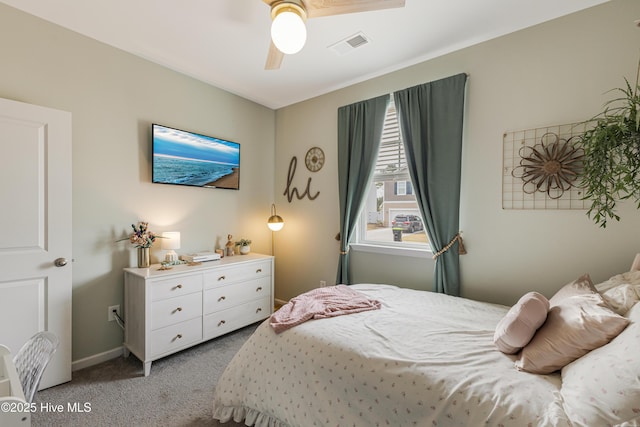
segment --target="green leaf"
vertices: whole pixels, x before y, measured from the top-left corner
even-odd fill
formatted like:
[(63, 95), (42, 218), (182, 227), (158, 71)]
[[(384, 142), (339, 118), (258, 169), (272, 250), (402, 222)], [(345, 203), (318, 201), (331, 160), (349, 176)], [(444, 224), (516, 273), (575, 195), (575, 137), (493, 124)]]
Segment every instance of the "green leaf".
[[(582, 141), (584, 151), (583, 168), (580, 182), (584, 188), (584, 199), (592, 201), (586, 215), (597, 224), (604, 228), (609, 220), (619, 221), (620, 217), (615, 213), (616, 201), (621, 200), (634, 199), (640, 209), (640, 128), (640, 101), (638, 82), (634, 88), (625, 78), (625, 88), (617, 88), (610, 91), (621, 94), (621, 97), (614, 98), (604, 104), (603, 112), (593, 118), (594, 126), (583, 134)], [(640, 75), (640, 62), (637, 74)]]

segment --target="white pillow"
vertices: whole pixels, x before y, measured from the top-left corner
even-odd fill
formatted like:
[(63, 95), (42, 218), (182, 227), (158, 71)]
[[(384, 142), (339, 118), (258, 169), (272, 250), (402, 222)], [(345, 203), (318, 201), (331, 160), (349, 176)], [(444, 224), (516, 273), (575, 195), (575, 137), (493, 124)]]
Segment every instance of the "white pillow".
[(617, 313), (624, 316), (636, 302), (640, 301), (640, 271), (631, 271), (614, 276), (606, 281), (595, 286), (609, 306)]
[(562, 376), (561, 394), (565, 411), (575, 426), (600, 426), (613, 425), (636, 426), (640, 424), (640, 303), (630, 310), (628, 318), (632, 323), (608, 344), (594, 350), (564, 367), (561, 372)]

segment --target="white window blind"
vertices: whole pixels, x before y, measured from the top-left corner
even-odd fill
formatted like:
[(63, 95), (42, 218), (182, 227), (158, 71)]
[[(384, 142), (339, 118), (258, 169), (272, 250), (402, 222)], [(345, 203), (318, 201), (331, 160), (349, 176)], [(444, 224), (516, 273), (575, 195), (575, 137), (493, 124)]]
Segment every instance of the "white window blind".
[(373, 182), (396, 181), (404, 181), (409, 180), (409, 177), (404, 149), (393, 96), (391, 96), (390, 102), (386, 113), (378, 157), (375, 168)]

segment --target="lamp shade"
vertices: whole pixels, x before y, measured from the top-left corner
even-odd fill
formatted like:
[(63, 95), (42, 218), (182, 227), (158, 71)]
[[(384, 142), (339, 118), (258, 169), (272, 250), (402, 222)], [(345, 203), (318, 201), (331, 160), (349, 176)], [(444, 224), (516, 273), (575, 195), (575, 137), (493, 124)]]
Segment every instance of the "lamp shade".
[(272, 40), (276, 47), (284, 54), (294, 54), (300, 51), (305, 44), (307, 35), (306, 28), (304, 21), (306, 17), (303, 10), (296, 5), (290, 4), (274, 9), (272, 13), (273, 19), (271, 27), (271, 34)]
[(271, 217), (270, 216), (268, 223), (268, 227), (273, 231), (278, 231), (282, 229), (284, 225), (284, 221), (283, 220), (280, 216), (276, 215)]
[(163, 232), (161, 242), (161, 248), (165, 250), (172, 250), (179, 249), (181, 244), (180, 237), (180, 232)]
[(272, 204), (271, 211), (271, 216), (269, 217), (267, 225), (272, 231), (278, 231), (282, 229), (284, 225), (284, 221), (276, 212), (275, 204)]

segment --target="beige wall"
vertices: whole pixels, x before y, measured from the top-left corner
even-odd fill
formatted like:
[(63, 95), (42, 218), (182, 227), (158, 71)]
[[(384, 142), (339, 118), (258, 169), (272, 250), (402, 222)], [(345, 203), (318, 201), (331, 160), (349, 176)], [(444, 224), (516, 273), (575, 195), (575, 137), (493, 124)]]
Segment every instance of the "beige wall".
[[(114, 323), (106, 323), (106, 307), (122, 303), (122, 268), (135, 263), (133, 251), (124, 243), (113, 243), (138, 219), (150, 221), (153, 231), (177, 230), (182, 232), (183, 252), (212, 248), (229, 234), (253, 239), (253, 251), (269, 253), (271, 237), (264, 224), (274, 198), (287, 226), (276, 234), (276, 298), (286, 299), (317, 286), (321, 279), (333, 284), (336, 275), (338, 218), (336, 143), (336, 114), (339, 106), (461, 72), (469, 73), (463, 168), (461, 227), (469, 254), (462, 258), (463, 296), (510, 304), (527, 290), (535, 289), (549, 295), (562, 284), (587, 271), (598, 281), (626, 268), (640, 248), (640, 215), (630, 203), (621, 207), (622, 221), (601, 230), (587, 219), (583, 211), (506, 211), (501, 209), (502, 134), (506, 131), (585, 120), (598, 112), (607, 98), (604, 92), (623, 83), (623, 76), (634, 79), (640, 34), (632, 22), (640, 17), (640, 4), (635, 0), (614, 0), (604, 5), (550, 22), (273, 112), (269, 109), (40, 20), (0, 4), (0, 97), (66, 110), (73, 114), (73, 242), (74, 246), (73, 313), (73, 357), (75, 361), (119, 347), (123, 335)], [(150, 184), (149, 126), (154, 122), (226, 138), (242, 143), (241, 191), (201, 189)], [(431, 289), (433, 262), (424, 259), (353, 253), (355, 281), (392, 283), (420, 289)], [(311, 176), (311, 193), (320, 192), (319, 198), (288, 201), (283, 194), (291, 156), (298, 156), (298, 167), (292, 184), (303, 192)], [(323, 147), (327, 160), (322, 170), (313, 174), (304, 168), (303, 156), (311, 146)]]
[[(253, 250), (267, 253), (271, 250), (269, 233), (266, 224), (274, 191), (275, 114), (272, 110), (167, 69), (48, 23), (0, 4), (0, 97), (70, 111), (73, 122), (73, 356), (75, 361), (120, 347), (124, 336), (115, 322), (107, 323), (107, 306), (122, 304), (123, 284), (122, 269), (135, 263), (134, 252), (127, 242), (113, 243), (127, 232), (132, 222), (147, 220), (153, 231), (181, 231), (181, 253), (213, 248), (215, 243), (224, 244), (227, 233), (253, 240)], [(241, 187), (238, 191), (182, 187), (150, 183), (150, 126), (153, 122), (232, 140), (241, 143)], [(157, 244), (151, 251), (156, 262), (163, 253)]]
[[(504, 132), (586, 120), (596, 114), (610, 95), (607, 90), (624, 85), (623, 76), (634, 81), (640, 46), (640, 31), (632, 22), (640, 17), (640, 3), (636, 0), (614, 0), (609, 3), (490, 41), (304, 102), (279, 110), (276, 116), (276, 201), (287, 224), (278, 236), (277, 254), (283, 261), (277, 264), (276, 296), (285, 299), (318, 286), (320, 280), (335, 281), (338, 250), (334, 237), (338, 230), (338, 196), (336, 146), (336, 114), (340, 106), (462, 72), (470, 74), (467, 88), (461, 205), (461, 223), (468, 254), (461, 259), (463, 296), (510, 304), (528, 290), (537, 290), (549, 296), (563, 284), (588, 271), (597, 282), (629, 267), (635, 252), (640, 252), (640, 215), (629, 202), (621, 207), (622, 221), (601, 230), (587, 218), (584, 211), (517, 211), (501, 209), (502, 136)], [(431, 289), (433, 260), (352, 252), (355, 282), (384, 282), (422, 289)], [(327, 159), (325, 167), (314, 175), (299, 166), (295, 182), (302, 188), (312, 176), (312, 188), (321, 192), (318, 199), (287, 202), (281, 193), (285, 187), (287, 166), (292, 156), (303, 157), (307, 149), (315, 145), (323, 147)]]

